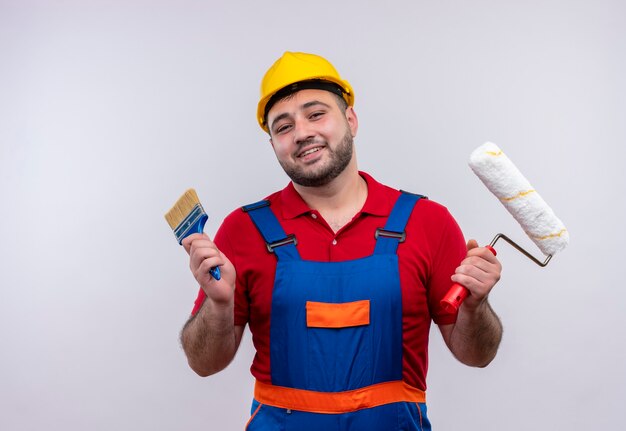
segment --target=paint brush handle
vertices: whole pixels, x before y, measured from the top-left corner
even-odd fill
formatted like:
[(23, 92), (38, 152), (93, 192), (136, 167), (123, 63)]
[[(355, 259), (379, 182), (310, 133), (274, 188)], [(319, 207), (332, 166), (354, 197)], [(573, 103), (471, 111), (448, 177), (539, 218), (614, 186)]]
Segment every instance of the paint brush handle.
[[(208, 219), (208, 214), (202, 213), (193, 223), (185, 227), (185, 231), (183, 235), (180, 239), (179, 243), (182, 244), (182, 240), (188, 236), (195, 233), (203, 233), (205, 224)], [(215, 280), (221, 280), (221, 273), (219, 267), (213, 267), (208, 271)]]
[[(469, 294), (469, 290), (460, 284), (458, 283), (454, 283), (449, 290), (440, 303), (441, 307), (448, 313), (456, 313), (463, 302)], [(485, 246), (495, 255), (493, 256), (497, 255), (496, 250), (491, 246)]]

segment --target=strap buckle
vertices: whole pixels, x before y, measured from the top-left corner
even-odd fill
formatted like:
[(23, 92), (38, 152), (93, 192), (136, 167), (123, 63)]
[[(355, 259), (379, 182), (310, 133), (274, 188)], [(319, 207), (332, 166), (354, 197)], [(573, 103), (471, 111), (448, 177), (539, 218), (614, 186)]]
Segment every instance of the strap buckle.
[(271, 253), (273, 253), (275, 248), (278, 247), (286, 245), (292, 243), (295, 247), (297, 244), (297, 240), (294, 234), (289, 234), (286, 238), (270, 243), (266, 243), (267, 250)]
[(399, 232), (391, 231), (380, 228), (377, 228), (375, 234), (375, 239), (378, 239), (380, 235), (381, 236), (387, 238), (393, 238), (398, 239), (400, 243), (404, 242), (406, 238), (406, 233), (405, 231)]

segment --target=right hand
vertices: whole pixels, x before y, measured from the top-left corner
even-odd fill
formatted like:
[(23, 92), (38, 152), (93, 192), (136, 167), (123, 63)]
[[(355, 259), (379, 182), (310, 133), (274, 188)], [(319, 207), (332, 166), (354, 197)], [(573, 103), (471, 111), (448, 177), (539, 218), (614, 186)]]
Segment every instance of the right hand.
[[(234, 267), (228, 258), (220, 252), (216, 245), (211, 240), (208, 235), (197, 233), (189, 236), (182, 240), (182, 244), (184, 248), (190, 256), (190, 269), (195, 278), (209, 299), (218, 304), (227, 305), (233, 303), (235, 284), (236, 272)], [(215, 266), (220, 266), (221, 276), (221, 280), (216, 280), (210, 275), (209, 270)]]

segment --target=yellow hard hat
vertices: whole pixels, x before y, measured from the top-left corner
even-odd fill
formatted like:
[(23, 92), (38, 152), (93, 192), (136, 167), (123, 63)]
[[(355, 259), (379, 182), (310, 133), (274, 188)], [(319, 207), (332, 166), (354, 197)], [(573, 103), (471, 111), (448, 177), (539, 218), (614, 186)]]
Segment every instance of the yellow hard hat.
[(268, 108), (268, 103), (276, 93), (285, 88), (301, 82), (319, 82), (319, 85), (300, 86), (294, 86), (291, 92), (306, 88), (320, 88), (332, 90), (324, 87), (323, 83), (332, 83), (334, 88), (338, 86), (341, 94), (349, 106), (354, 106), (354, 93), (349, 83), (341, 78), (332, 64), (320, 56), (312, 54), (297, 52), (285, 52), (271, 67), (264, 76), (261, 85), (261, 95), (257, 111), (257, 117), (260, 127), (267, 132), (266, 116)]

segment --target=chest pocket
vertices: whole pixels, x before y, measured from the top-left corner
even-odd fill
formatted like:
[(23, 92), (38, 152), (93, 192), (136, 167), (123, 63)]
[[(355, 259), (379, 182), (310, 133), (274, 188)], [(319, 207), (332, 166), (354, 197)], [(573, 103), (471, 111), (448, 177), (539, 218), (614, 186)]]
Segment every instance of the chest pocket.
[(363, 300), (345, 303), (329, 303), (309, 301), (306, 302), (306, 322), (308, 328), (342, 328), (369, 325), (370, 321), (370, 300)]

